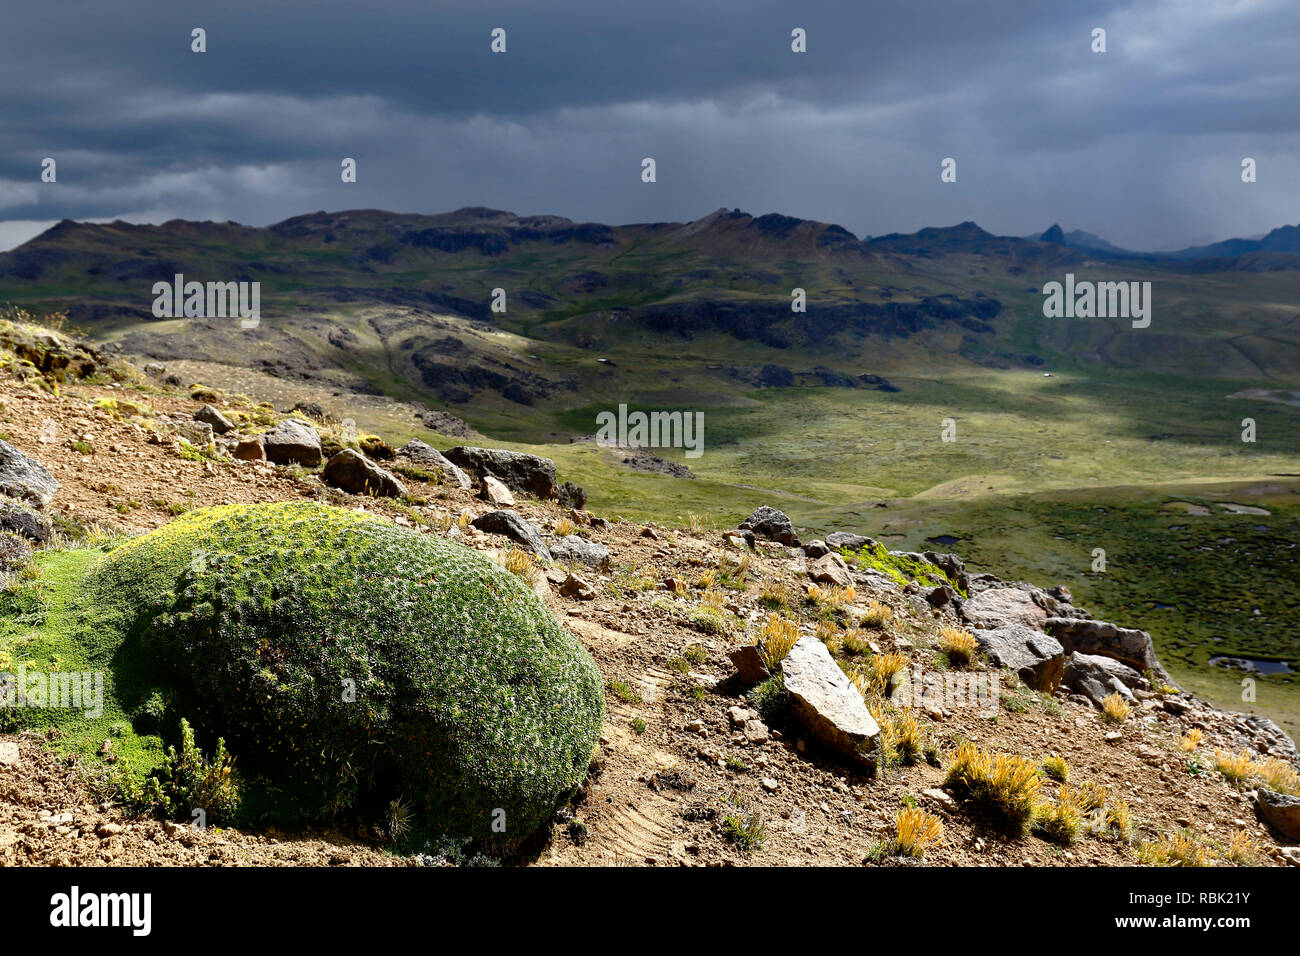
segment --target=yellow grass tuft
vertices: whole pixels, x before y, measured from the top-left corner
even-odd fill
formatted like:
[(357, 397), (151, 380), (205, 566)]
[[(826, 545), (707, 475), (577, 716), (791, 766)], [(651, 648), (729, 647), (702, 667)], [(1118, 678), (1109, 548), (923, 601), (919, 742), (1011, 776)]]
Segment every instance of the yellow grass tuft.
[(1258, 860), (1258, 855), (1256, 847), (1248, 834), (1245, 830), (1238, 829), (1231, 834), (1225, 858), (1238, 865), (1247, 866), (1254, 866)]
[(765, 662), (770, 670), (776, 670), (797, 642), (799, 638), (797, 623), (775, 614), (770, 614), (761, 627), (758, 642)]
[(1269, 788), (1275, 791), (1295, 796), (1300, 796), (1300, 776), (1292, 766), (1277, 758), (1271, 758), (1263, 762), (1255, 765), (1255, 771)]
[(1229, 783), (1238, 784), (1244, 783), (1254, 773), (1256, 768), (1249, 752), (1243, 748), (1236, 756), (1216, 748), (1214, 752), (1215, 767)]
[(1070, 769), (1068, 764), (1064, 759), (1057, 755), (1053, 755), (1044, 760), (1042, 768), (1045, 775), (1054, 780), (1060, 783), (1065, 783), (1068, 779)]
[(576, 530), (576, 525), (567, 516), (563, 516), (556, 522), (554, 530), (556, 535), (562, 537), (572, 535)]
[(1179, 740), (1179, 748), (1186, 752), (1192, 752), (1199, 746), (1203, 737), (1203, 732), (1198, 728), (1193, 728)]
[(882, 628), (893, 618), (892, 608), (872, 599), (868, 604), (867, 608), (860, 621), (861, 626), (867, 627)]
[(1102, 703), (1102, 716), (1105, 721), (1112, 723), (1121, 723), (1130, 715), (1130, 708), (1122, 696), (1116, 692), (1105, 697)]
[(945, 627), (939, 630), (941, 652), (955, 665), (962, 666), (969, 664), (974, 657), (978, 645), (975, 637), (965, 630), (951, 627)]
[(1076, 841), (1084, 825), (1084, 810), (1076, 794), (1063, 785), (1059, 789), (1056, 804), (1044, 801), (1036, 804), (1033, 811), (1033, 829), (1046, 839), (1065, 845), (1071, 844)]
[(971, 744), (964, 744), (955, 751), (947, 770), (945, 784), (958, 799), (969, 801), (1000, 824), (1017, 833), (1023, 833), (1032, 820), (1042, 782), (1036, 766), (1031, 760), (1011, 754), (986, 752)]
[(896, 836), (894, 840), (894, 850), (900, 855), (918, 858), (924, 855), (925, 851), (941, 838), (943, 830), (942, 824), (939, 818), (917, 807), (907, 807), (898, 811), (895, 815)]
[(1139, 848), (1137, 854), (1138, 862), (1155, 866), (1204, 867), (1212, 865), (1211, 859), (1205, 848), (1196, 842), (1188, 831), (1182, 831), (1172, 836), (1165, 837), (1154, 843), (1143, 843)]

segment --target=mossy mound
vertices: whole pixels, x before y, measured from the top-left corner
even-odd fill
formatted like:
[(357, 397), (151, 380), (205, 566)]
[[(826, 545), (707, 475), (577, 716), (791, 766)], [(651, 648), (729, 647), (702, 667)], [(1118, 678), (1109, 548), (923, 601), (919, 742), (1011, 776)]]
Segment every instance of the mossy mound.
[(303, 502), (199, 509), (115, 549), (87, 575), (82, 596), (84, 639), (112, 658), (116, 692), (140, 732), (153, 732), (142, 724), (190, 719), (204, 742), (224, 737), (245, 779), (261, 784), (262, 813), (276, 819), (323, 817), (354, 806), (398, 804), (416, 836), (448, 835), (503, 846), (516, 844), (537, 830), (585, 774), (603, 722), (603, 680), (589, 655), (518, 578), (472, 550), (436, 536), (419, 534), (362, 513)]

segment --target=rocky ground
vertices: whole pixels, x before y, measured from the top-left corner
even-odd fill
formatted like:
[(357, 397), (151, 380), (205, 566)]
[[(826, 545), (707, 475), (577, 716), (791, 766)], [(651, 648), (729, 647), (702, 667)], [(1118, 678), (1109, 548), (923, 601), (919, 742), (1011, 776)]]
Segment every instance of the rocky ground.
[[(25, 372), (0, 380), (0, 437), (57, 479), (58, 489), (40, 511), (58, 530), (83, 526), (138, 533), (185, 510), (214, 504), (312, 498), (365, 509), (508, 559), (589, 650), (606, 678), (608, 716), (581, 799), (561, 811), (534, 865), (1123, 865), (1138, 862), (1143, 848), (1187, 831), (1215, 865), (1300, 863), (1300, 801), (1267, 795), (1258, 773), (1234, 783), (1216, 769), (1215, 750), (1297, 767), (1296, 748), (1266, 719), (1226, 714), (1168, 686), (1146, 634), (1093, 620), (1064, 593), (967, 573), (956, 556), (927, 555), (958, 587), (899, 580), (872, 568), (846, 565), (833, 550), (868, 539), (802, 543), (778, 512), (762, 509), (741, 529), (647, 527), (583, 511), (583, 496), (542, 460), (500, 452), (409, 445), (399, 451), (297, 412), (165, 385), (164, 369), (115, 381), (95, 373), (51, 391)], [(201, 833), (145, 819), (130, 819), (95, 798), (85, 769), (67, 765), (31, 737), (0, 736), (0, 864), (389, 865), (399, 861), (340, 833), (284, 834)], [(1071, 843), (1004, 832), (944, 790), (946, 763), (965, 742), (1034, 762), (1065, 758), (1070, 788), (1103, 785), (1108, 806), (1124, 801), (1135, 822), (1128, 837), (1085, 829)], [(897, 720), (909, 683), (887, 680), (871, 716), (858, 692), (831, 658), (858, 677), (892, 654), (902, 674), (939, 671), (943, 627), (975, 635), (974, 663), (946, 673), (996, 675), (1001, 692), (971, 705), (936, 698), (915, 702), (923, 745), (915, 760), (879, 760), (873, 728)], [(731, 654), (753, 645), (773, 612), (797, 628), (796, 657), (810, 669), (807, 707), (767, 724)], [(943, 833), (919, 859), (891, 853), (899, 810), (917, 805), (939, 819)], [(1127, 718), (1109, 721), (1099, 706), (1110, 696), (1127, 702)]]

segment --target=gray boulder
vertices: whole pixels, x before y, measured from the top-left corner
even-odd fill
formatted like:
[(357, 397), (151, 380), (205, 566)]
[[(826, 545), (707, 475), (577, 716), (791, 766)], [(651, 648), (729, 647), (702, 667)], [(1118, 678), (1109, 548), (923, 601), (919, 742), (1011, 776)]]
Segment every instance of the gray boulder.
[(1120, 627), (1111, 623), (1089, 619), (1051, 617), (1046, 620), (1044, 629), (1059, 640), (1068, 653), (1076, 652), (1105, 656), (1122, 662), (1132, 668), (1144, 673), (1149, 670), (1162, 680), (1169, 681), (1169, 675), (1158, 662), (1150, 635), (1144, 631)]
[(517, 543), (547, 561), (552, 560), (551, 552), (534, 526), (512, 509), (502, 509), (485, 514), (472, 522), (473, 526), (484, 532), (502, 535)]
[(550, 459), (528, 454), (498, 449), (489, 449), (467, 446), (458, 446), (448, 450), (444, 456), (455, 464), (480, 477), (485, 474), (490, 474), (497, 478), (513, 491), (530, 493), (542, 499), (551, 499), (557, 497), (556, 464)]
[(464, 471), (436, 449), (419, 439), (412, 439), (396, 451), (398, 458), (404, 458), (419, 467), (427, 469), (438, 469), (445, 480), (459, 488), (466, 489), (472, 487), (472, 481)]
[(1062, 679), (1064, 685), (1086, 697), (1099, 707), (1110, 693), (1117, 693), (1130, 702), (1135, 700), (1132, 689), (1149, 689), (1149, 682), (1139, 673), (1121, 662), (1108, 657), (1074, 652), (1067, 657)]
[(825, 544), (832, 550), (848, 549), (856, 552), (868, 547), (873, 547), (877, 544), (876, 540), (866, 536), (847, 532), (832, 532), (825, 537)]
[(880, 730), (857, 689), (834, 660), (824, 644), (814, 636), (803, 636), (793, 647), (781, 665), (784, 685), (789, 698), (792, 714), (809, 736), (824, 747), (870, 769), (877, 767), (880, 754)]
[(800, 542), (789, 517), (779, 510), (766, 506), (760, 506), (747, 519), (738, 526), (740, 530), (751, 530), (755, 535), (790, 546), (798, 547)]
[(8, 533), (38, 543), (47, 542), (53, 533), (53, 523), (49, 517), (23, 502), (16, 499), (0, 497), (0, 533)]
[(305, 420), (289, 417), (262, 436), (267, 461), (278, 464), (288, 464), (295, 463), (310, 467), (318, 466), (323, 458), (319, 436), (314, 426)]
[(215, 434), (224, 434), (234, 429), (235, 425), (211, 404), (204, 404), (194, 415), (194, 420), (209, 425)]
[(739, 680), (746, 685), (753, 685), (758, 684), (766, 680), (771, 676), (759, 648), (754, 645), (744, 645), (729, 652), (728, 657), (737, 669)]
[(0, 493), (14, 498), (32, 501), (42, 507), (48, 504), (59, 487), (58, 482), (45, 466), (23, 454), (4, 440), (0, 440)]
[(582, 564), (589, 567), (605, 571), (610, 568), (610, 552), (605, 545), (587, 540), (578, 535), (569, 535), (560, 538), (550, 546), (551, 557), (557, 561)]
[(1063, 677), (1066, 653), (1060, 642), (1051, 636), (1022, 625), (1015, 624), (1003, 627), (973, 632), (981, 650), (995, 666), (1010, 668), (1029, 688), (1041, 691), (1052, 691), (1059, 685)]
[(349, 448), (341, 451), (330, 458), (320, 477), (328, 484), (353, 494), (364, 494), (377, 497), (399, 497), (406, 494), (407, 490), (403, 483), (388, 471), (380, 467), (358, 452)]
[(1046, 610), (1034, 601), (1032, 592), (1027, 589), (1012, 586), (985, 590), (981, 591), (962, 603), (961, 613), (966, 622), (976, 628), (997, 628), (1009, 626), (1020, 626), (1042, 631), (1048, 617)]
[(1262, 786), (1256, 791), (1257, 808), (1260, 817), (1279, 834), (1290, 840), (1300, 840), (1300, 797), (1280, 793)]

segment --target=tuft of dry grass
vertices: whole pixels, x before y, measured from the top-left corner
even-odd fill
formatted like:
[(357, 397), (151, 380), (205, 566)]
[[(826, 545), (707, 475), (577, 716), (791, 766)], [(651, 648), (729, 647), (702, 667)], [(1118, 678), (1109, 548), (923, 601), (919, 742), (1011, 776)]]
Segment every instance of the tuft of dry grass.
[(1295, 796), (1300, 796), (1300, 776), (1292, 766), (1277, 758), (1270, 758), (1264, 762), (1256, 764), (1254, 769), (1257, 774), (1270, 789), (1278, 792)]
[(1023, 834), (1032, 820), (1042, 781), (1033, 762), (1023, 757), (1004, 753), (990, 753), (970, 744), (964, 744), (955, 751), (948, 766), (944, 785), (959, 799), (973, 804), (1000, 825), (1017, 834)]
[(796, 622), (771, 613), (761, 627), (758, 642), (765, 663), (770, 670), (775, 671), (799, 639), (798, 627)]
[(1082, 831), (1084, 822), (1084, 810), (1076, 794), (1063, 785), (1059, 788), (1057, 800), (1054, 804), (1044, 801), (1036, 804), (1033, 811), (1032, 824), (1034, 831), (1040, 834), (1046, 839), (1065, 845), (1074, 843)]
[(894, 851), (900, 855), (916, 858), (922, 857), (927, 849), (941, 838), (943, 831), (942, 822), (938, 817), (917, 807), (905, 807), (895, 814), (896, 835), (893, 843)]
[(508, 571), (518, 576), (530, 585), (539, 569), (537, 561), (533, 555), (520, 549), (512, 548), (505, 553), (502, 562)]
[(1078, 793), (1079, 803), (1086, 812), (1090, 812), (1100, 809), (1106, 805), (1109, 795), (1108, 789), (1105, 785), (1093, 782), (1087, 782), (1080, 787)]
[(568, 516), (563, 516), (555, 523), (554, 533), (558, 536), (565, 537), (573, 534), (577, 529), (573, 521)]
[(1243, 748), (1236, 756), (1216, 748), (1214, 752), (1215, 768), (1228, 782), (1239, 785), (1248, 780), (1256, 770), (1255, 765), (1249, 752)]
[(1185, 752), (1193, 752), (1200, 744), (1203, 737), (1203, 732), (1198, 728), (1193, 728), (1179, 740), (1179, 748)]
[(871, 600), (859, 622), (862, 627), (882, 628), (892, 620), (893, 614), (892, 608), (877, 601)]
[(940, 644), (940, 650), (954, 666), (963, 667), (969, 664), (973, 659), (978, 645), (975, 637), (965, 630), (951, 627), (944, 627), (939, 630)]
[(1043, 771), (1046, 776), (1062, 784), (1067, 782), (1070, 768), (1067, 762), (1059, 756), (1053, 755), (1045, 759), (1042, 766)]
[(1102, 704), (1102, 716), (1105, 721), (1111, 723), (1122, 723), (1130, 714), (1129, 705), (1119, 693), (1115, 692), (1104, 698)]
[(1118, 837), (1126, 842), (1131, 841), (1135, 827), (1135, 823), (1128, 805), (1126, 801), (1119, 800), (1108, 809), (1106, 815), (1106, 823), (1115, 833)]
[(1247, 866), (1254, 866), (1258, 861), (1258, 851), (1246, 830), (1238, 829), (1231, 834), (1225, 855), (1226, 859), (1238, 865)]
[(1162, 837), (1159, 841), (1143, 843), (1138, 849), (1137, 858), (1140, 863), (1156, 866), (1203, 867), (1213, 865), (1210, 857), (1204, 847), (1197, 843), (1189, 831), (1183, 831), (1168, 837)]

